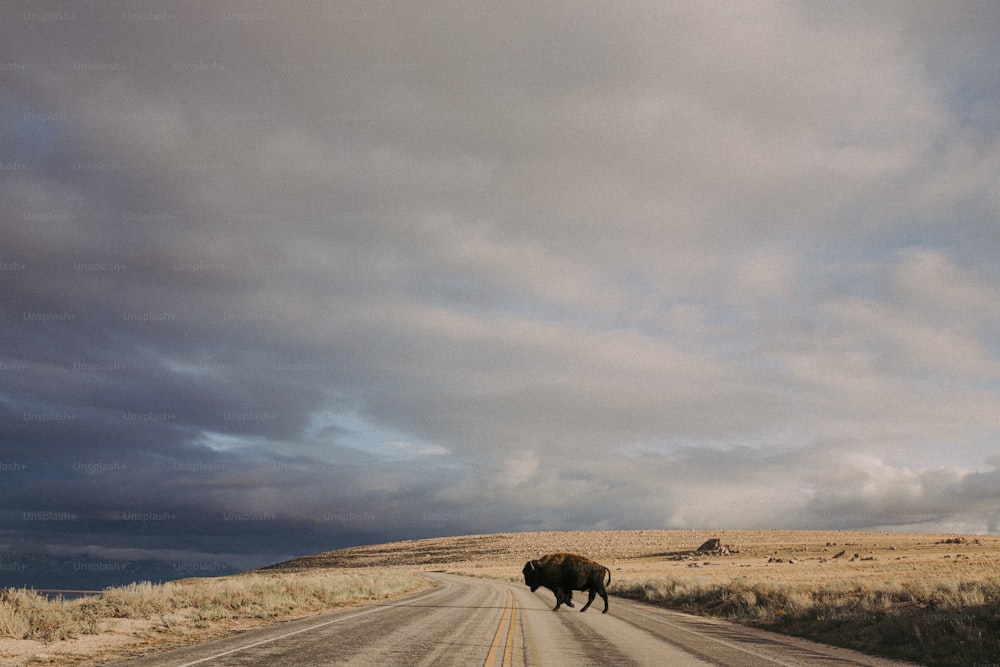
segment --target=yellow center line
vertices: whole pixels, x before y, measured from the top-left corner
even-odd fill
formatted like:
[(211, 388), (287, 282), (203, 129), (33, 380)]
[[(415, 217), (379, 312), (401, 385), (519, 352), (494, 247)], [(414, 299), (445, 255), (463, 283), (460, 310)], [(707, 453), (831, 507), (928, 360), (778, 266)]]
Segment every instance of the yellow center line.
[(503, 614), (500, 618), (500, 624), (497, 628), (496, 632), (493, 636), (493, 641), (490, 645), (490, 652), (486, 654), (486, 662), (485, 667), (492, 667), (496, 664), (497, 650), (500, 646), (500, 638), (503, 637), (503, 626), (507, 619), (507, 614), (510, 610), (510, 603), (511, 593), (508, 589), (506, 599), (503, 608)]
[(503, 663), (503, 667), (511, 667), (514, 645), (516, 627), (518, 615), (518, 608), (513, 594), (508, 588), (508, 595), (510, 596), (511, 612), (511, 616), (506, 641)]
[[(500, 642), (506, 638), (506, 642), (500, 664), (504, 667), (509, 667), (513, 666), (514, 640), (517, 628), (517, 603), (514, 599), (514, 594), (507, 588), (507, 596), (503, 608), (503, 614), (500, 618), (500, 623), (497, 627), (497, 631), (493, 635), (493, 640), (490, 644), (490, 652), (486, 654), (485, 667), (495, 667), (500, 648)], [(504, 631), (505, 627), (507, 631), (505, 638)]]

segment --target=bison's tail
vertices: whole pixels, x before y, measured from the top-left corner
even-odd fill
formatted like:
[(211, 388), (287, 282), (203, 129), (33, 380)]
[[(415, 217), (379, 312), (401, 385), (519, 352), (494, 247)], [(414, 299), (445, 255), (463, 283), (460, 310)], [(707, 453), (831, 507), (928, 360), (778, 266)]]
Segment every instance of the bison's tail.
[(606, 567), (604, 569), (606, 570), (607, 576), (607, 580), (606, 585), (610, 585), (611, 581), (611, 576), (610, 569)]

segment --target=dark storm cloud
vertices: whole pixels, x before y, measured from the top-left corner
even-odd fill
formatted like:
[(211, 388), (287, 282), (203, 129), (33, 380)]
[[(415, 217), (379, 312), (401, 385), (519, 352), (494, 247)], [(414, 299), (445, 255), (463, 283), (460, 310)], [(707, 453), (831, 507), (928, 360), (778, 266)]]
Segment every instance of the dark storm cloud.
[(27, 3), (7, 9), (0, 49), (0, 197), (5, 207), (0, 244), (0, 413), (7, 548), (218, 555), (243, 565), (360, 541), (486, 530), (605, 527), (960, 525), (971, 530), (995, 530), (997, 508), (987, 489), (995, 445), (1000, 312), (996, 264), (1000, 155), (996, 132), (992, 6), (970, 3), (950, 8), (811, 4), (618, 6), (605, 3), (528, 3), (478, 8), (459, 3), (296, 5), (236, 1), (201, 4)]

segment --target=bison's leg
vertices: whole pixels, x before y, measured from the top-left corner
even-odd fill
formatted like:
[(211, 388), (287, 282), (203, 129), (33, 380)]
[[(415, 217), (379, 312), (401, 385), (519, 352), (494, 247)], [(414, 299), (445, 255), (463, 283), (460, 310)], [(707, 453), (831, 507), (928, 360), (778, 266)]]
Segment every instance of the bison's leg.
[(585, 611), (590, 607), (596, 596), (596, 592), (594, 588), (588, 588), (589, 595), (588, 596), (588, 600), (585, 606), (581, 609), (581, 613)]
[(560, 588), (557, 587), (554, 591), (556, 603), (552, 611), (557, 611), (563, 602), (563, 596)]
[(608, 613), (608, 597), (605, 589), (603, 585), (598, 589), (599, 594), (600, 594), (604, 602), (604, 609), (602, 613)]

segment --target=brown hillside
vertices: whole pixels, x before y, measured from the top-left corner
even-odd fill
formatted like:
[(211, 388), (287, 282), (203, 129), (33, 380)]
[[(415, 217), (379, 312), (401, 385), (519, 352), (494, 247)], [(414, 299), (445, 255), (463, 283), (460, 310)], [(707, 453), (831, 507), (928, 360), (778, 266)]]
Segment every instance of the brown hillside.
[[(525, 562), (546, 553), (564, 551), (575, 552), (598, 561), (625, 575), (644, 576), (692, 574), (691, 568), (698, 568), (697, 576), (718, 581), (766, 569), (784, 581), (805, 580), (821, 582), (846, 577), (908, 577), (916, 575), (941, 578), (974, 576), (977, 571), (996, 574), (1000, 565), (1000, 537), (848, 531), (716, 531), (636, 530), (632, 531), (564, 531), (492, 534), (412, 540), (335, 550), (277, 564), (266, 569), (289, 570), (396, 566), (516, 576)], [(695, 550), (716, 537), (730, 552), (700, 553)]]

